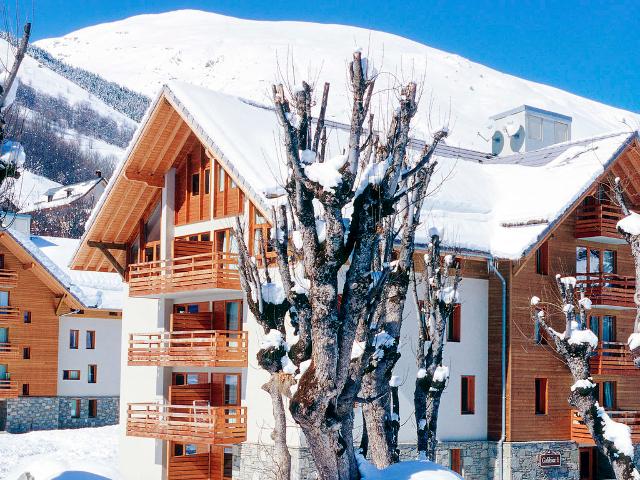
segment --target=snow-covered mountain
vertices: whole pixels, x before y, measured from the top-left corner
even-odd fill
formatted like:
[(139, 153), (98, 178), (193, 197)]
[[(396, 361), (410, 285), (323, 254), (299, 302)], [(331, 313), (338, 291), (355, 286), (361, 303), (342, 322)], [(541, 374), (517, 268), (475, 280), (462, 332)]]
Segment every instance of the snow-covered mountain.
[[(270, 85), (284, 74), (293, 83), (308, 79), (331, 82), (331, 115), (345, 120), (349, 112), (348, 93), (346, 86), (346, 65), (356, 47), (361, 47), (378, 71), (389, 73), (380, 77), (379, 86), (394, 79), (426, 79), (416, 126), (416, 135), (423, 135), (449, 121), (451, 132), (449, 143), (490, 151), (488, 124), (490, 116), (523, 104), (559, 112), (573, 117), (573, 139), (614, 130), (622, 130), (640, 125), (640, 116), (568, 93), (564, 91), (502, 73), (453, 54), (441, 51), (395, 35), (348, 26), (293, 22), (250, 21), (194, 10), (181, 10), (161, 14), (143, 15), (81, 29), (61, 37), (38, 41), (37, 45), (71, 65), (83, 68), (149, 96), (154, 96), (166, 80), (177, 79), (269, 104)], [(295, 65), (295, 80), (292, 75), (290, 65)]]

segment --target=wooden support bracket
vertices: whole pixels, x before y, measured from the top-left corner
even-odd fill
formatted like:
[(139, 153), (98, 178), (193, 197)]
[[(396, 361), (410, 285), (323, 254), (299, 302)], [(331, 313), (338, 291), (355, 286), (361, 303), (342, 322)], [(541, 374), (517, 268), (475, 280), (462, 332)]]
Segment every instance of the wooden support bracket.
[(63, 308), (65, 301), (67, 297), (67, 295), (66, 293), (61, 297), (60, 298), (55, 311), (57, 316), (59, 316), (63, 313)]
[(109, 250), (109, 249), (120, 250), (126, 250), (126, 245), (124, 244), (108, 242), (100, 242), (88, 240), (86, 244), (90, 247), (99, 249), (116, 270), (121, 276), (123, 279), (125, 276), (125, 269), (117, 260)]
[(146, 184), (151, 187), (160, 188), (164, 188), (164, 176), (159, 175), (146, 172), (125, 172), (125, 177), (129, 180), (137, 182), (141, 182)]

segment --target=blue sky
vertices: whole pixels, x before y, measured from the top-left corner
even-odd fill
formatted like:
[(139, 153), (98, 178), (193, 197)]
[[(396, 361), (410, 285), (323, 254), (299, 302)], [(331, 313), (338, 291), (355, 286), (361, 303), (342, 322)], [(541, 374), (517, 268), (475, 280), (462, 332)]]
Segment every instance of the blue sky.
[[(151, 13), (183, 8), (196, 8), (251, 19), (284, 19), (346, 24), (386, 31), (410, 38), (440, 49), (455, 53), (504, 72), (548, 84), (613, 105), (640, 112), (640, 30), (637, 25), (639, 1), (602, 2), (572, 1), (553, 2), (533, 1), (404, 1), (374, 0), (357, 2), (346, 0), (298, 1), (272, 0), (155, 0), (19, 0), (22, 10), (19, 18), (32, 17), (34, 39), (59, 36), (82, 27), (144, 13)], [(6, 4), (15, 5), (16, 0), (5, 0)]]

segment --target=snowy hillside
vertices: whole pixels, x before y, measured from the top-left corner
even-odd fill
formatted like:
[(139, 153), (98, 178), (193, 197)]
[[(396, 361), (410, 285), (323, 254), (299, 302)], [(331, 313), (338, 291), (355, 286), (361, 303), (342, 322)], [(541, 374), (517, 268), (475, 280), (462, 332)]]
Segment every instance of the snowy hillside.
[[(426, 72), (426, 84), (416, 134), (423, 135), (429, 131), (428, 104), (432, 96), (431, 123), (435, 129), (447, 121), (450, 110), (452, 135), (449, 143), (490, 151), (490, 143), (476, 133), (490, 139), (492, 132), (487, 130), (488, 117), (525, 103), (573, 116), (573, 139), (624, 128), (626, 123), (638, 128), (640, 116), (579, 97), (557, 89), (504, 74), (457, 56), (394, 35), (347, 26), (292, 22), (272, 22), (243, 20), (195, 10), (182, 10), (161, 14), (136, 16), (120, 21), (85, 28), (61, 37), (39, 41), (38, 45), (66, 62), (99, 74), (105, 78), (150, 96), (154, 96), (163, 83), (175, 78), (265, 103), (269, 102), (270, 85), (278, 76), (277, 60), (286, 74), (287, 55), (293, 56), (297, 80), (313, 78), (331, 82), (332, 116), (344, 119), (348, 111), (345, 66), (354, 49), (361, 47), (380, 72), (391, 72), (404, 79), (419, 78)], [(379, 81), (380, 86), (391, 77), (387, 76)]]

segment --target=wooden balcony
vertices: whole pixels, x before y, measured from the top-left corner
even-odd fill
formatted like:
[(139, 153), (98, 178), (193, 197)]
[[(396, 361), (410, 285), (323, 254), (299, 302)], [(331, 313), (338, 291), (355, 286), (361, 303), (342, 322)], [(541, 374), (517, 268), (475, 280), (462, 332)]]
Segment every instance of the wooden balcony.
[(129, 334), (128, 365), (175, 366), (237, 367), (248, 367), (248, 332), (242, 331), (216, 330), (193, 330), (150, 333)]
[(635, 308), (634, 298), (635, 288), (635, 277), (631, 276), (623, 276), (615, 274), (598, 273), (590, 274), (580, 273), (576, 275), (578, 287), (585, 286), (585, 294), (591, 301), (593, 305), (624, 308)]
[(219, 445), (240, 443), (246, 440), (247, 411), (246, 407), (234, 406), (217, 407), (180, 405), (170, 405), (154, 403), (129, 403), (127, 411), (127, 435), (132, 436), (176, 441), (181, 443)]
[(621, 237), (617, 230), (617, 223), (623, 216), (618, 206), (610, 204), (597, 204), (595, 205), (581, 206), (576, 210), (575, 227), (575, 238), (579, 239), (584, 238), (603, 237), (620, 239)]
[(15, 307), (7, 306), (0, 306), (0, 327), (7, 327), (18, 324), (22, 322), (21, 316), (19, 308)]
[(17, 287), (18, 281), (18, 275), (17, 271), (13, 270), (4, 269), (0, 269), (0, 288), (4, 289)]
[(0, 343), (0, 360), (4, 361), (8, 359), (19, 359), (19, 351), (17, 347), (13, 344), (9, 342), (4, 343)]
[(237, 254), (211, 252), (165, 260), (139, 263), (130, 265), (128, 270), (129, 294), (134, 297), (163, 295), (162, 294), (210, 289), (221, 289), (240, 290), (239, 272), (237, 265)]
[[(606, 411), (610, 418), (614, 421), (628, 425), (631, 430), (632, 443), (637, 444), (640, 440), (640, 411)], [(577, 410), (571, 410), (571, 440), (583, 445), (593, 445), (595, 444), (587, 427), (582, 420), (581, 416)]]
[(632, 355), (627, 344), (619, 342), (600, 342), (596, 354), (590, 359), (591, 373), (595, 375), (636, 375), (640, 374), (640, 368), (635, 367)]
[(12, 380), (6, 375), (7, 378), (3, 379), (0, 379), (0, 398), (13, 398), (18, 396), (19, 394), (18, 386), (16, 382)]

